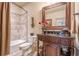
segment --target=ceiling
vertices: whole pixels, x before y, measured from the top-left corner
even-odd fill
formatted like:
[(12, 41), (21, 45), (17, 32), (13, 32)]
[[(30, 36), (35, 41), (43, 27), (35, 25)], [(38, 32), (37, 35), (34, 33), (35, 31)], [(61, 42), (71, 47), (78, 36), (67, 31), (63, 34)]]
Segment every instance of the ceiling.
[[(22, 7), (23, 7), (29, 4), (34, 3), (35, 2), (16, 2), (14, 3)], [(43, 2), (41, 3), (45, 3), (50, 5), (51, 4), (57, 3), (55, 2)]]

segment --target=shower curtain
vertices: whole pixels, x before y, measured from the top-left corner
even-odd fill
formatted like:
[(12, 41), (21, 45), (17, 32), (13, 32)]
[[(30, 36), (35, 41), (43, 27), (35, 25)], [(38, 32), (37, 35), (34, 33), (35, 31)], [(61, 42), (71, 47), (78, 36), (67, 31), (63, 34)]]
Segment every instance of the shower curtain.
[(9, 35), (8, 29), (9, 25), (8, 27), (9, 23), (9, 15), (10, 7), (9, 9), (10, 5), (9, 7), (9, 2), (0, 2), (0, 55), (5, 55), (9, 54), (9, 38), (8, 34)]

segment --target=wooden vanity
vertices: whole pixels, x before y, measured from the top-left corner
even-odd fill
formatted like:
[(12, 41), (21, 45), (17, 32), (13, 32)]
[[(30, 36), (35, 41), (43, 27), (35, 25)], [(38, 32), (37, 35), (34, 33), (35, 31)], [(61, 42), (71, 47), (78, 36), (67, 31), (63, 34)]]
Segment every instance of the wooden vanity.
[[(38, 43), (37, 41), (38, 46), (37, 44), (38, 50), (38, 56), (61, 56), (62, 55), (61, 52), (61, 46), (65, 46), (69, 47), (70, 51), (70, 53), (69, 51), (70, 56), (74, 55), (74, 38), (72, 37), (67, 37), (55, 36), (51, 35), (53, 36), (48, 35), (38, 34)], [(44, 45), (40, 46), (41, 43), (40, 42), (44, 43), (42, 44)]]

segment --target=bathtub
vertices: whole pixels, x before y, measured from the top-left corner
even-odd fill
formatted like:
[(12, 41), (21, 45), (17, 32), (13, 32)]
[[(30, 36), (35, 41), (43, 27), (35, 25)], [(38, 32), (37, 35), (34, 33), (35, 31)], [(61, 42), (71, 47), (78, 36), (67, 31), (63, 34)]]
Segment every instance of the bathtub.
[(15, 40), (10, 42), (10, 46), (13, 46), (26, 42), (25, 40)]
[(25, 40), (13, 40), (15, 41), (11, 41), (10, 44), (10, 55), (17, 55), (18, 53), (18, 55), (22, 53), (20, 53), (21, 51), (19, 49), (19, 45), (26, 42)]
[[(21, 43), (22, 44), (26, 42), (26, 40), (13, 40), (15, 41), (11, 41), (10, 44), (10, 54), (11, 56), (15, 56), (18, 55), (18, 56), (22, 55), (22, 50), (20, 50)], [(33, 42), (29, 41), (30, 44), (33, 44), (31, 43)], [(28, 43), (28, 42), (27, 41), (27, 43)]]

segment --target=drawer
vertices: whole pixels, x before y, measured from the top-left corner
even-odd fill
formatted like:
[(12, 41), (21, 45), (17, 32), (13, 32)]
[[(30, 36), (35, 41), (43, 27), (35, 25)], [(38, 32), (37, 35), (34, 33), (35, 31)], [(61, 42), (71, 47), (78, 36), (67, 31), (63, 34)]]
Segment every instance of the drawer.
[(62, 45), (66, 45), (70, 46), (71, 44), (71, 40), (65, 39), (61, 39), (61, 43)]

